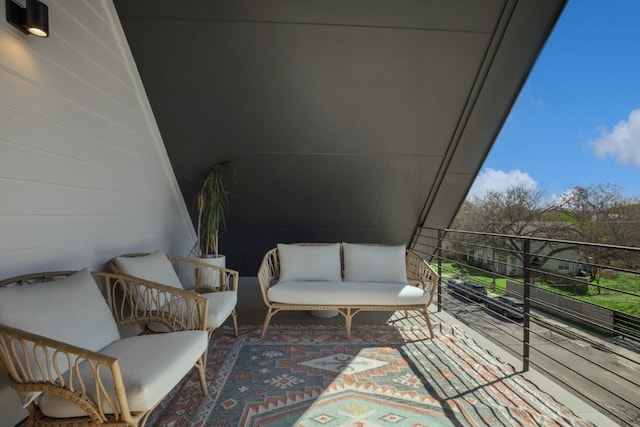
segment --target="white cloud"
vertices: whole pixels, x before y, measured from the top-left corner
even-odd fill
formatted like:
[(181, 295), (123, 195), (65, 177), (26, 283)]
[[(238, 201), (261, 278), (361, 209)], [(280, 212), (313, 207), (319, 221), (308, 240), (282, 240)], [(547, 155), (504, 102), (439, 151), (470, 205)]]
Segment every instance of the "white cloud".
[(528, 174), (517, 169), (507, 172), (491, 168), (487, 168), (478, 174), (467, 196), (467, 200), (476, 197), (482, 197), (487, 193), (491, 191), (496, 191), (500, 192), (512, 187), (521, 187), (529, 189), (538, 189), (538, 183)]
[(575, 188), (569, 188), (571, 189), (567, 189), (559, 195), (555, 194), (551, 195), (549, 198), (550, 203), (556, 205), (564, 205), (568, 203), (572, 200), (575, 195)]
[(607, 156), (612, 156), (620, 163), (640, 166), (640, 109), (636, 109), (631, 112), (627, 121), (621, 121), (615, 125), (611, 132), (604, 131), (599, 139), (591, 143), (592, 148), (598, 157), (603, 158)]

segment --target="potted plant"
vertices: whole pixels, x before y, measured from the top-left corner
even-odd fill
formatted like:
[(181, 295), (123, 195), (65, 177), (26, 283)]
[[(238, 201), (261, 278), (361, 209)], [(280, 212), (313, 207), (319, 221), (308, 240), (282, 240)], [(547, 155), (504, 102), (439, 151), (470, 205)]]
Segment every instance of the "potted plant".
[(230, 162), (224, 161), (215, 164), (208, 173), (201, 186), (196, 196), (197, 225), (197, 239), (194, 250), (196, 256), (200, 261), (219, 266), (225, 267), (225, 256), (219, 253), (219, 235), (221, 230), (225, 224), (225, 212), (228, 206), (228, 192), (225, 186), (224, 172), (225, 166)]

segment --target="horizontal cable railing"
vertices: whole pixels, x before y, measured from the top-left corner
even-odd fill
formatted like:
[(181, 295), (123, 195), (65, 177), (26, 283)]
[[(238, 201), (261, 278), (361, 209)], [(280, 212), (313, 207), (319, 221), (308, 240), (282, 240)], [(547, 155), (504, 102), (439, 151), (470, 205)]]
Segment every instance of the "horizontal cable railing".
[(515, 236), (446, 229), (425, 228), (421, 229), (412, 243), (412, 248), (436, 267), (442, 278), (437, 297), (438, 310), (444, 310), (522, 360), (521, 370), (526, 371), (532, 366), (622, 425), (640, 426), (640, 248), (532, 237)]

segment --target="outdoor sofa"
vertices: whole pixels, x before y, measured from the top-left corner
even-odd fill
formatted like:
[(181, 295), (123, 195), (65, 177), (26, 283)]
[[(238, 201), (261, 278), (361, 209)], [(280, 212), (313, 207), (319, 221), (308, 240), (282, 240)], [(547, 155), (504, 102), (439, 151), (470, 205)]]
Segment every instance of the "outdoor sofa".
[(280, 244), (266, 253), (258, 272), (259, 283), (264, 302), (268, 310), (261, 333), (263, 337), (272, 317), (281, 310), (306, 310), (313, 311), (334, 310), (345, 318), (345, 333), (349, 338), (353, 316), (363, 311), (418, 311), (423, 315), (433, 339), (433, 333), (428, 310), (439, 282), (439, 276), (427, 262), (412, 251), (406, 250), (404, 245), (394, 246), (336, 243), (332, 244)]

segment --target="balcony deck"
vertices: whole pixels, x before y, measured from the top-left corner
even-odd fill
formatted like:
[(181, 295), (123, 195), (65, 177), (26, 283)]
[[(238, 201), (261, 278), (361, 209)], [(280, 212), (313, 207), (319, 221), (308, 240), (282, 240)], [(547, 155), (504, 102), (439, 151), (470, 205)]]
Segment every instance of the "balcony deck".
[[(577, 416), (598, 426), (615, 426), (619, 424), (573, 394), (535, 370), (531, 369), (521, 374), (529, 381), (567, 407)], [(240, 280), (239, 302), (237, 307), (239, 323), (243, 325), (261, 325), (266, 314), (266, 308), (263, 303), (256, 279), (245, 277)], [(437, 322), (447, 325), (456, 325), (483, 348), (503, 361), (510, 364), (519, 371), (522, 361), (478, 333), (445, 311), (438, 312), (434, 303), (431, 310), (432, 322)], [(404, 317), (404, 313), (374, 312), (363, 312), (354, 317), (353, 325), (382, 325), (386, 324), (401, 326), (426, 326), (423, 319), (419, 316)], [(314, 317), (307, 312), (280, 312), (272, 319), (271, 325), (303, 325), (308, 324), (340, 326), (344, 324), (344, 319), (340, 316), (327, 319)]]

